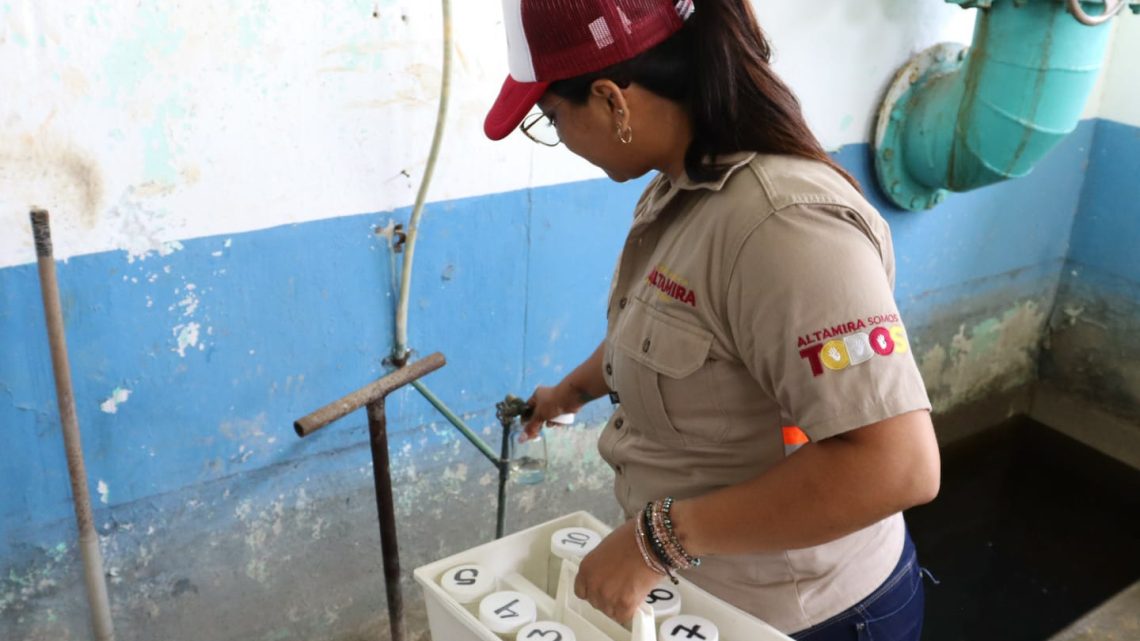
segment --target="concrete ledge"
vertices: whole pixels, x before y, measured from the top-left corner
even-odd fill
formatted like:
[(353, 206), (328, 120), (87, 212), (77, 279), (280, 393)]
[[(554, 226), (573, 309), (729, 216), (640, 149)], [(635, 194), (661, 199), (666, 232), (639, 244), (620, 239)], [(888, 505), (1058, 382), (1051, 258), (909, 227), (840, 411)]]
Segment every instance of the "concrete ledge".
[(1140, 582), (1136, 582), (1053, 637), (1049, 641), (1132, 641), (1140, 638)]
[(1029, 413), (1033, 397), (1033, 386), (1025, 385), (993, 394), (982, 399), (958, 406), (948, 411), (936, 413), (932, 417), (939, 445), (943, 447), (983, 432), (1003, 423), (1010, 418)]
[(1058, 388), (1045, 384), (1037, 386), (1032, 398), (1029, 413), (1032, 418), (1052, 428), (1136, 469), (1140, 469), (1140, 425), (1092, 405)]

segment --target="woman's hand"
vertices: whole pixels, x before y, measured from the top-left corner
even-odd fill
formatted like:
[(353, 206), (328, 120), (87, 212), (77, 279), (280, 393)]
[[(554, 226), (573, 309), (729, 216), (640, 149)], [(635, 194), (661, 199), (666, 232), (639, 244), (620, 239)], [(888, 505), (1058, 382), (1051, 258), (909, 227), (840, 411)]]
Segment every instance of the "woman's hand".
[(570, 385), (564, 381), (553, 387), (538, 387), (527, 403), (533, 410), (524, 427), (527, 438), (534, 438), (545, 425), (559, 425), (559, 423), (550, 423), (551, 419), (567, 414), (575, 414), (584, 403), (579, 393)]
[(579, 365), (555, 387), (538, 387), (527, 403), (533, 408), (533, 413), (526, 419), (524, 427), (527, 438), (534, 438), (546, 423), (562, 415), (576, 413), (584, 404), (609, 393), (602, 366), (605, 348), (604, 340), (588, 358)]
[(620, 624), (628, 623), (647, 596), (664, 578), (648, 566), (642, 557), (635, 538), (634, 521), (628, 521), (608, 536), (590, 553), (581, 562), (574, 588), (576, 595)]

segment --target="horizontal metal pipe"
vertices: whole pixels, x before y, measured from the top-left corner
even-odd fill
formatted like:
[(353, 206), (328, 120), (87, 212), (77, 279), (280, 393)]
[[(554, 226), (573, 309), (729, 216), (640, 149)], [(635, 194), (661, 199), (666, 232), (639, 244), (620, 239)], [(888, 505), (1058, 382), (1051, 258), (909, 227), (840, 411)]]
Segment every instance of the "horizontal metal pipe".
[(307, 436), (335, 421), (379, 399), (385, 398), (393, 391), (443, 367), (447, 363), (444, 355), (438, 352), (405, 366), (360, 389), (349, 394), (295, 421), (294, 428), (299, 437)]
[(503, 465), (499, 457), (495, 454), (488, 444), (484, 441), (435, 395), (418, 379), (410, 384), (422, 394), (427, 401), (431, 404), (490, 461), (497, 466)]

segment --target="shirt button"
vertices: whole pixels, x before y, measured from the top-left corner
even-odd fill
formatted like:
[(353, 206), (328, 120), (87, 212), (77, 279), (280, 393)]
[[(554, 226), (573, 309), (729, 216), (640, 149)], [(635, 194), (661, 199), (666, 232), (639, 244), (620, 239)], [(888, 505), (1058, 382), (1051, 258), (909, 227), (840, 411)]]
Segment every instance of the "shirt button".
[(607, 375), (611, 375), (612, 377), (613, 371), (612, 365), (607, 363), (605, 366), (605, 371)]
[(643, 352), (648, 352), (650, 348), (651, 344), (650, 338), (646, 338), (642, 344), (642, 348)]
[(624, 423), (624, 419), (622, 418), (618, 418), (615, 422), (615, 429), (619, 430), (622, 429)]
[(628, 302), (628, 298), (624, 297), (620, 299), (619, 304), (619, 308), (624, 309), (625, 308)]

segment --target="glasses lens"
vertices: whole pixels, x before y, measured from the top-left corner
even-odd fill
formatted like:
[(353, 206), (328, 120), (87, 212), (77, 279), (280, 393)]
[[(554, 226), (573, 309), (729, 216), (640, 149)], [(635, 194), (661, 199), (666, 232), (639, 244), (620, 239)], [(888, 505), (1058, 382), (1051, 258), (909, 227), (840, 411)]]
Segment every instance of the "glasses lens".
[(547, 146), (555, 146), (559, 144), (560, 140), (556, 127), (545, 115), (540, 112), (530, 114), (523, 122), (522, 127), (523, 131), (534, 141)]

